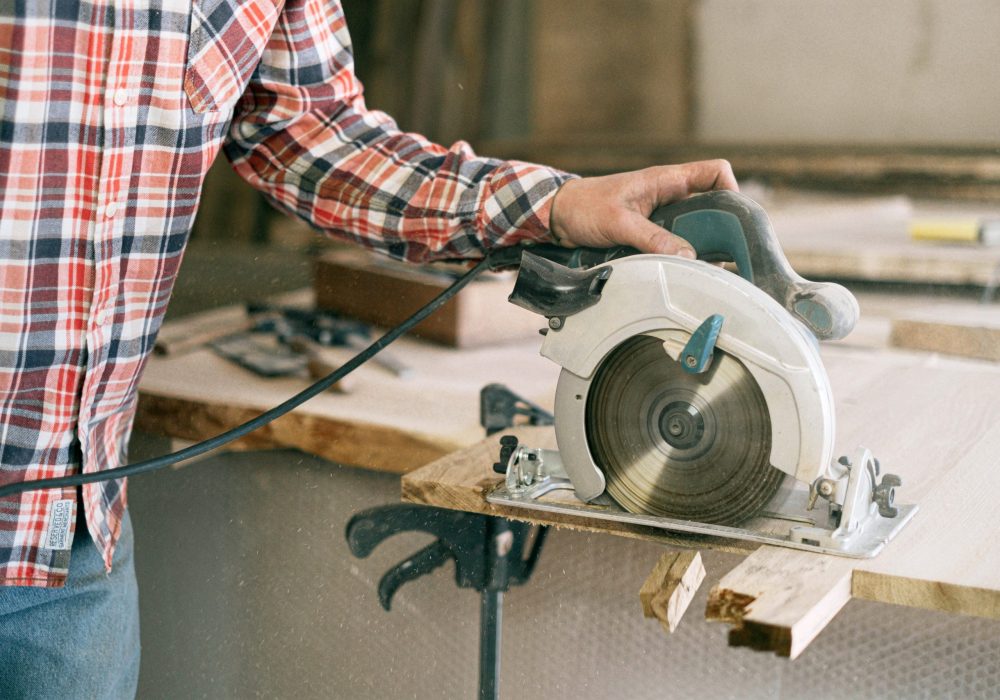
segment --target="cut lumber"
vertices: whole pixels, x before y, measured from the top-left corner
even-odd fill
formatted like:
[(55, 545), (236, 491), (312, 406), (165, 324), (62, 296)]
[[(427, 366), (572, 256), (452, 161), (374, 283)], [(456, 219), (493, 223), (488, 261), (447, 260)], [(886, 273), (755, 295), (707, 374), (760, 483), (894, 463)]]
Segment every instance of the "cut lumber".
[(854, 280), (914, 284), (930, 284), (986, 286), (993, 279), (1000, 261), (1000, 250), (982, 246), (913, 240), (909, 233), (910, 222), (915, 218), (936, 218), (953, 216), (993, 218), (1000, 212), (995, 206), (982, 205), (915, 202), (905, 197), (844, 198), (828, 195), (779, 192), (768, 198), (767, 210), (788, 260), (797, 272), (807, 278)]
[(1000, 362), (1000, 306), (981, 305), (975, 308), (958, 310), (951, 307), (938, 307), (912, 313), (893, 321), (889, 343), (895, 347), (934, 352), (996, 362)]
[(851, 580), (854, 564), (850, 559), (819, 555), (764, 545), (721, 579), (709, 594), (706, 610), (706, 619), (730, 624), (729, 642), (730, 646), (745, 646), (761, 651), (772, 651), (780, 656), (796, 658), (851, 598)]
[(214, 341), (236, 332), (248, 329), (251, 323), (244, 309), (238, 306), (228, 306), (202, 313), (186, 320), (172, 323), (166, 323), (158, 334), (154, 347), (154, 352), (159, 355), (178, 355), (194, 350)]
[[(626, 523), (600, 521), (586, 517), (526, 510), (486, 502), (486, 494), (503, 480), (504, 476), (493, 472), (491, 465), (497, 460), (500, 450), (499, 435), (495, 435), (467, 448), (450, 454), (405, 475), (401, 482), (402, 499), (409, 502), (509, 518), (531, 523), (585, 531), (617, 534), (625, 537), (654, 541), (669, 545), (689, 546), (691, 542), (659, 529)], [(522, 443), (534, 447), (549, 449), (555, 448), (555, 436), (551, 427), (520, 427), (503, 432), (517, 436)], [(716, 547), (726, 550), (745, 553), (753, 550), (753, 546), (719, 540)], [(579, 503), (570, 493), (557, 491), (550, 495), (552, 499)]]
[[(223, 337), (249, 328), (250, 320), (243, 305), (229, 305), (169, 320), (163, 324), (157, 335), (153, 351), (158, 355), (178, 355), (201, 348), (207, 344)], [(305, 308), (313, 305), (314, 296), (311, 290), (303, 289), (277, 295), (271, 300), (274, 306), (299, 306)]]
[(683, 551), (681, 552), (668, 552), (661, 557), (641, 588), (639, 595), (645, 618), (657, 618), (667, 633), (672, 633), (676, 628), (705, 577), (705, 569), (699, 551)]
[[(316, 302), (318, 306), (384, 328), (395, 327), (455, 282), (451, 275), (420, 268), (361, 251), (341, 250), (324, 255), (317, 261), (315, 273)], [(544, 319), (507, 301), (513, 286), (514, 276), (507, 274), (487, 274), (470, 284), (414, 329), (413, 335), (449, 346), (463, 348), (480, 347), (538, 337), (538, 329), (544, 325)]]

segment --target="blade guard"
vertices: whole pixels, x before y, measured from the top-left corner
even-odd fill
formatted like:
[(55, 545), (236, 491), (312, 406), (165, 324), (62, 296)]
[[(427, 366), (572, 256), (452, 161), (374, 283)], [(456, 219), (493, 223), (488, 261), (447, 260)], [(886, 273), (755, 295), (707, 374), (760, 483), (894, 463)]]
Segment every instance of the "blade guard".
[(604, 475), (592, 460), (584, 425), (588, 391), (598, 366), (614, 348), (633, 335), (648, 334), (661, 338), (670, 357), (678, 357), (688, 340), (704, 320), (717, 313), (726, 319), (715, 346), (739, 359), (758, 383), (767, 403), (773, 434), (770, 463), (807, 484), (817, 478), (831, 461), (835, 426), (833, 397), (814, 337), (772, 298), (741, 277), (702, 262), (661, 255), (636, 255), (605, 264), (615, 270), (603, 283), (599, 302), (564, 318), (557, 328), (551, 324), (540, 353), (563, 367), (555, 397), (555, 429), (566, 470), (580, 498), (590, 500), (604, 492)]

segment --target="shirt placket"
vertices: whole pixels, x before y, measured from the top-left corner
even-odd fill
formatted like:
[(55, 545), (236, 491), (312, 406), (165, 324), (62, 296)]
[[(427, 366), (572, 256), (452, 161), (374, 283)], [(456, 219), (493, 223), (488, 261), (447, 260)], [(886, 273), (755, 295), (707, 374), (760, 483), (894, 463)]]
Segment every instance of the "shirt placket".
[[(114, 24), (103, 98), (103, 150), (97, 196), (98, 210), (93, 233), (94, 287), (87, 325), (88, 365), (84, 384), (81, 421), (92, 419), (95, 412), (105, 413), (101, 409), (101, 380), (109, 363), (117, 359), (109, 356), (110, 343), (118, 316), (125, 309), (118, 309), (122, 240), (127, 225), (129, 206), (129, 183), (133, 167), (138, 106), (138, 95), (141, 78), (141, 38), (134, 28), (135, 3), (116, 2)], [(85, 449), (85, 455), (94, 451)]]

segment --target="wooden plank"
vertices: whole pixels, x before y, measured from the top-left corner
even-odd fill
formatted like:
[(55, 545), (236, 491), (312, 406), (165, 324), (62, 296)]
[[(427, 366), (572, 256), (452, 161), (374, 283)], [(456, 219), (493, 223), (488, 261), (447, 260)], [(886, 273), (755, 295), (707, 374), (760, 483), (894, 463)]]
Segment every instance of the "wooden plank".
[[(177, 355), (192, 351), (225, 336), (248, 328), (249, 322), (245, 308), (240, 305), (227, 305), (165, 322), (157, 335), (154, 351), (157, 355)], [(302, 289), (274, 296), (270, 301), (274, 306), (294, 306), (307, 307), (313, 305), (314, 297), (312, 290)]]
[(893, 320), (889, 344), (895, 347), (935, 352), (996, 362), (1000, 361), (1000, 306), (979, 305), (973, 308), (956, 309), (952, 306), (940, 306), (913, 313)]
[[(378, 326), (393, 327), (407, 318), (438, 295), (455, 280), (449, 276), (358, 251), (346, 250), (324, 255), (316, 263), (315, 285), (317, 305)], [(541, 317), (507, 302), (515, 280), (511, 274), (488, 274), (470, 284), (414, 329), (414, 335), (453, 347), (475, 347), (538, 337), (538, 330), (545, 322)]]
[[(483, 430), (479, 424), (479, 390), (486, 384), (498, 382), (544, 406), (550, 406), (558, 368), (538, 354), (539, 340), (458, 351), (404, 337), (389, 350), (411, 370), (404, 379), (371, 362), (353, 373), (353, 391), (346, 396), (324, 392), (288, 416), (240, 441), (238, 448), (293, 446), (341, 463), (394, 472), (405, 472), (482, 439)], [(150, 357), (142, 379), (136, 426), (148, 432), (191, 440), (206, 439), (239, 424), (286, 399), (307, 386), (309, 379), (293, 377), (264, 379), (202, 348), (179, 356)], [(353, 354), (352, 350), (327, 351), (330, 358), (342, 361)]]
[[(596, 521), (590, 518), (526, 510), (491, 504), (486, 501), (486, 494), (503, 480), (503, 476), (492, 471), (491, 466), (500, 453), (499, 434), (441, 458), (405, 475), (401, 482), (402, 499), (409, 502), (509, 518), (536, 524), (586, 531), (617, 534), (626, 537), (687, 546), (689, 542), (661, 530), (624, 523)], [(516, 435), (524, 444), (550, 449), (555, 447), (554, 431), (548, 427), (520, 427), (503, 433)], [(734, 543), (717, 542), (718, 546), (729, 551), (748, 552), (750, 548)]]
[(681, 552), (668, 552), (661, 557), (640, 590), (639, 595), (645, 618), (657, 618), (668, 634), (675, 630), (694, 597), (706, 574), (700, 553), (696, 551), (683, 551)]
[(909, 196), (976, 202), (994, 202), (1000, 200), (1000, 157), (994, 148), (911, 148), (843, 145), (829, 146), (683, 142), (632, 137), (616, 138), (610, 135), (599, 138), (575, 136), (571, 139), (555, 134), (551, 137), (505, 140), (482, 144), (481, 150), (502, 157), (541, 162), (580, 174), (606, 174), (664, 164), (714, 158), (728, 158), (740, 179), (761, 179), (773, 185), (842, 192), (898, 194), (905, 191)]
[[(1000, 550), (993, 545), (992, 533), (996, 533), (994, 495), (1000, 487), (1000, 471), (995, 468), (1000, 439), (1000, 366), (915, 353), (861, 350), (842, 346), (826, 346), (822, 352), (837, 402), (837, 454), (852, 453), (858, 444), (868, 445), (880, 459), (883, 470), (901, 475), (904, 483), (898, 497), (901, 502), (920, 504), (920, 512), (875, 560), (860, 560), (804, 555), (844, 563), (852, 570), (853, 595), (867, 599), (1000, 618)], [(497, 508), (484, 502), (484, 492), (501, 478), (490, 470), (499, 446), (492, 440), (406, 475), (402, 480), (404, 500), (615, 534), (693, 544), (691, 538), (658, 535), (646, 530), (584, 518), (564, 519)], [(533, 433), (516, 431), (526, 444), (551, 447), (551, 434), (536, 428)], [(740, 543), (697, 538), (697, 547), (740, 550)], [(789, 654), (795, 651), (794, 643), (788, 642)], [(791, 549), (782, 556), (797, 557)]]
[[(293, 447), (335, 462), (377, 470), (400, 473), (417, 468), (459, 447), (460, 443), (398, 429), (388, 426), (305, 412), (293, 412), (228, 445), (228, 449), (251, 450)], [(254, 418), (262, 412), (261, 407), (180, 398), (144, 391), (141, 396), (135, 425), (142, 430), (194, 441), (206, 439)]]
[(730, 646), (745, 646), (761, 651), (772, 651), (781, 656), (796, 658), (851, 598), (851, 580), (854, 563), (851, 559), (819, 556), (810, 553), (766, 546), (759, 549), (721, 579), (709, 594), (706, 610), (706, 619), (730, 624), (729, 642)]
[(918, 318), (931, 309), (945, 317), (978, 316), (989, 312), (990, 306), (984, 306), (981, 302), (981, 294), (976, 290), (955, 290), (954, 294), (946, 294), (944, 290), (935, 290), (934, 296), (928, 296), (927, 291), (896, 287), (894, 292), (874, 291), (854, 291), (861, 310), (860, 320), (854, 330), (845, 338), (834, 343), (862, 348), (885, 349), (893, 346), (891, 337), (894, 324), (901, 319)]
[(777, 192), (766, 199), (766, 208), (789, 261), (799, 274), (807, 277), (906, 283), (986, 286), (994, 277), (1000, 265), (1000, 249), (977, 246), (912, 240), (909, 234), (909, 223), (916, 218), (934, 218), (955, 216), (992, 217), (1000, 212), (996, 206), (912, 201), (906, 197), (852, 198), (792, 192)]

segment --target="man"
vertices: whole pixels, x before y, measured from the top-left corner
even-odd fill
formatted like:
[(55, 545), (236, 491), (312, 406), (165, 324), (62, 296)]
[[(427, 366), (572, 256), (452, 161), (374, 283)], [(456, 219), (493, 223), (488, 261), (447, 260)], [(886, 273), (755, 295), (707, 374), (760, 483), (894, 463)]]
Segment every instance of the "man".
[[(478, 158), (462, 142), (447, 149), (400, 131), (385, 114), (367, 110), (353, 70), (349, 39), (339, 2), (330, 0), (202, 0), (37, 0), (6, 5), (0, 18), (0, 461), (0, 484), (104, 469), (122, 465), (134, 412), (138, 380), (165, 311), (207, 169), (222, 147), (239, 173), (280, 207), (331, 235), (411, 261), (482, 256), (487, 249), (533, 240), (554, 240), (566, 246), (629, 244), (646, 251), (695, 256), (689, 245), (646, 221), (654, 207), (697, 191), (738, 187), (727, 162), (717, 161), (665, 167), (601, 178), (579, 179), (543, 166)], [(0, 502), (0, 697), (127, 697), (134, 694), (138, 670), (137, 605), (124, 481), (32, 492)]]

